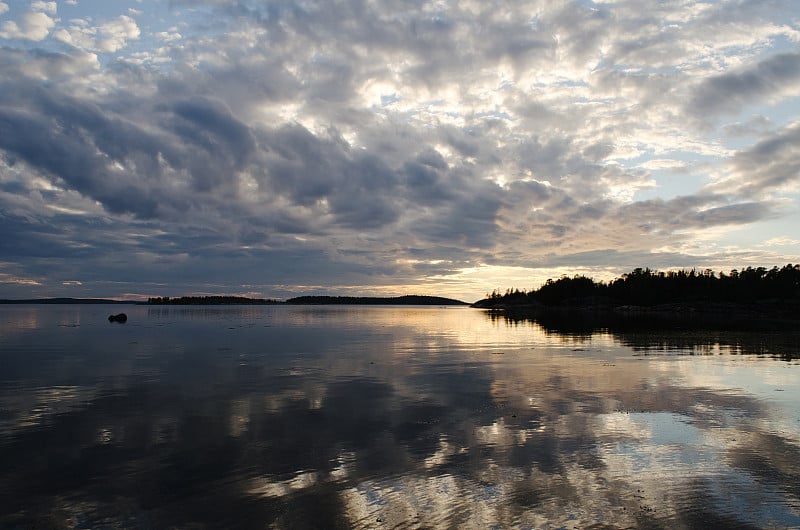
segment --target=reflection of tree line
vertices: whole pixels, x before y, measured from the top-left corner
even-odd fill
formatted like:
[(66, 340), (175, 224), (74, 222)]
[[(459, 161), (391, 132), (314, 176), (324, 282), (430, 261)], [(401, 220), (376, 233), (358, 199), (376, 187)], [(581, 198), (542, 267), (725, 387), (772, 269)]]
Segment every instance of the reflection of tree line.
[(690, 318), (679, 314), (673, 315), (571, 310), (555, 311), (512, 310), (491, 311), (486, 314), (493, 322), (502, 322), (510, 326), (537, 325), (548, 335), (557, 335), (569, 340), (581, 342), (589, 341), (594, 334), (608, 333), (620, 343), (639, 353), (673, 352), (678, 351), (699, 355), (724, 353), (766, 355), (785, 360), (800, 359), (800, 333), (794, 328), (786, 328), (779, 322), (744, 321), (727, 315), (696, 315)]
[(748, 267), (740, 271), (735, 269), (727, 274), (721, 271), (718, 275), (709, 269), (699, 272), (694, 269), (664, 272), (638, 268), (610, 282), (597, 282), (588, 277), (577, 275), (572, 277), (564, 276), (556, 280), (549, 279), (542, 287), (528, 291), (509, 289), (503, 294), (495, 291), (482, 300), (476, 303), (476, 307), (494, 307), (538, 304), (546, 306), (566, 305), (619, 305), (632, 304), (646, 306), (683, 302), (723, 302), (749, 304), (763, 300), (800, 301), (800, 265), (789, 264), (781, 268)]

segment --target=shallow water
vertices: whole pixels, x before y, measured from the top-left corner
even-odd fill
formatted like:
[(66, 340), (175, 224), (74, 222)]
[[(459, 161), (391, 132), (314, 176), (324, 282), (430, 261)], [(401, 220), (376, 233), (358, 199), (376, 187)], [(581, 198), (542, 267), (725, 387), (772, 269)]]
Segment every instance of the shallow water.
[[(797, 333), (597, 331), (509, 320), (469, 308), (326, 306), (185, 307), (177, 306), (39, 306), (0, 306), (0, 526), (14, 528), (419, 528), (621, 528), (800, 527), (800, 368)], [(129, 315), (127, 324), (109, 324), (107, 315), (123, 311)]]

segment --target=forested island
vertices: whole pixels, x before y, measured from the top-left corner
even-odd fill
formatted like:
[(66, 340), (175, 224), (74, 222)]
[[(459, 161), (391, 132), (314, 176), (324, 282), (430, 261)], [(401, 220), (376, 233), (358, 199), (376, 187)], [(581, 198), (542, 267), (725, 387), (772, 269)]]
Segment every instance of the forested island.
[(448, 298), (433, 296), (407, 295), (396, 297), (362, 297), (340, 296), (303, 296), (291, 298), (284, 301), (231, 296), (210, 296), (196, 297), (192, 296), (171, 298), (167, 297), (157, 297), (148, 299), (147, 305), (272, 305), (277, 304), (300, 305), (470, 305), (465, 302)]
[(698, 316), (711, 315), (728, 319), (732, 322), (750, 319), (800, 320), (800, 265), (789, 264), (780, 268), (748, 267), (742, 270), (716, 273), (709, 269), (702, 271), (695, 270), (661, 271), (638, 268), (609, 282), (597, 281), (582, 275), (564, 276), (556, 280), (549, 279), (540, 288), (527, 291), (508, 289), (505, 293), (493, 292), (471, 306), (479, 308), (497, 309), (516, 314), (524, 312), (531, 315), (553, 314), (553, 312), (594, 312), (683, 316)]
[(150, 297), (146, 303), (148, 305), (268, 305), (281, 304), (281, 301), (272, 299), (262, 299), (237, 296), (222, 296), (216, 295), (214, 296), (200, 296), (164, 297)]
[(28, 299), (0, 299), (0, 304), (127, 304), (150, 305), (299, 305), (418, 305), (441, 306), (468, 306), (468, 302), (437, 296), (409, 295), (394, 297), (315, 296), (300, 296), (285, 300), (252, 298), (237, 296), (212, 295), (212, 296), (151, 297), (146, 301), (121, 301), (110, 299), (54, 298)]
[(496, 291), (472, 305), (485, 308), (530, 305), (556, 306), (561, 305), (629, 305), (652, 306), (672, 303), (721, 302), (747, 304), (762, 301), (800, 301), (800, 265), (789, 264), (781, 268), (749, 267), (740, 271), (734, 269), (727, 274), (723, 272), (716, 274), (710, 269), (699, 272), (694, 269), (665, 272), (638, 268), (609, 282), (596, 281), (583, 275), (563, 276), (556, 280), (548, 279), (541, 288), (528, 291), (509, 289), (503, 294)]
[(470, 305), (465, 302), (453, 299), (435, 296), (406, 295), (397, 297), (361, 297), (339, 296), (302, 296), (293, 298), (286, 300), (286, 304), (297, 305), (459, 305), (463, 306)]

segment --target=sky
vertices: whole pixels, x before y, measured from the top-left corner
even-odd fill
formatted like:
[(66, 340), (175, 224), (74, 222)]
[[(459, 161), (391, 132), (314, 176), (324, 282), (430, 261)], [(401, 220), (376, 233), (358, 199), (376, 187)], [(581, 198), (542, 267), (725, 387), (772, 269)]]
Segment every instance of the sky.
[(1, 1), (0, 6), (0, 298), (93, 297), (132, 299), (160, 296), (227, 294), (281, 299), (302, 294), (375, 295), (432, 294), (474, 301), (494, 290), (538, 288), (547, 278), (580, 274), (606, 281), (639, 267), (728, 271), (749, 266), (779, 266), (800, 261), (800, 4), (796, 0), (426, 1), (402, 0), (129, 0)]

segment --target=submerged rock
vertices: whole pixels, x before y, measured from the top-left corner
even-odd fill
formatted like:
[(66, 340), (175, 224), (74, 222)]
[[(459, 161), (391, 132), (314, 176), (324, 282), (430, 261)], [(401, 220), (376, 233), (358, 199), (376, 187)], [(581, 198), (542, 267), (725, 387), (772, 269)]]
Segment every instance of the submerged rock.
[(127, 316), (124, 312), (116, 315), (109, 315), (108, 319), (110, 323), (111, 322), (124, 323), (127, 321)]

